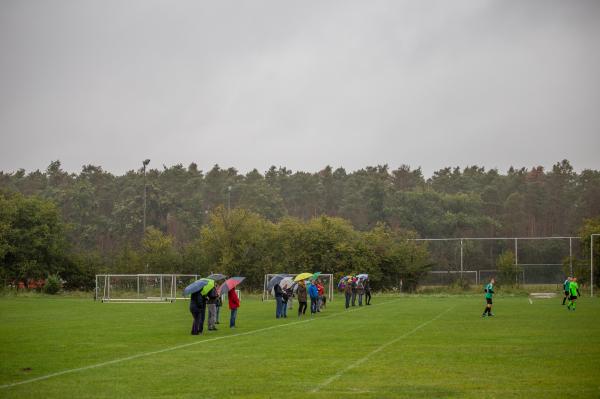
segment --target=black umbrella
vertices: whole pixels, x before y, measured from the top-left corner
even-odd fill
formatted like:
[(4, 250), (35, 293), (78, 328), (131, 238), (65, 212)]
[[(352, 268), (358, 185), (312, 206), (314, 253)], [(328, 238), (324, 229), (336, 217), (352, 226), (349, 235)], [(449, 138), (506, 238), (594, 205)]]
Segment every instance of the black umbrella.
[(285, 275), (280, 274), (275, 276), (270, 279), (267, 285), (267, 290), (270, 290), (283, 279), (287, 276)]

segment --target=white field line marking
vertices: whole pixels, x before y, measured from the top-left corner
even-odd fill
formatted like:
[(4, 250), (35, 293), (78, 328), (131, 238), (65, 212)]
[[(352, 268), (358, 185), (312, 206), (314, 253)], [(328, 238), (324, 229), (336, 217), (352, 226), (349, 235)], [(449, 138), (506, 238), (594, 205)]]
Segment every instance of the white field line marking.
[(433, 322), (454, 308), (454, 305), (439, 314), (435, 317), (421, 324), (409, 331), (394, 339), (383, 344), (371, 352), (356, 361), (323, 382), (316, 387), (310, 392), (316, 393), (320, 390), (325, 387), (339, 378), (344, 374), (352, 369), (357, 367), (362, 364), (368, 360), (374, 355), (380, 352), (384, 349), (391, 345), (408, 336), (414, 333)]
[[(67, 374), (93, 369), (137, 359), (177, 350), (196, 345), (236, 337), (243, 336), (271, 330), (278, 328), (300, 324), (329, 318), (350, 313), (367, 307), (356, 307), (358, 308), (343, 311), (322, 317), (311, 317), (304, 320), (282, 324), (254, 330), (246, 332), (216, 337), (199, 341), (183, 344), (154, 351), (141, 353), (129, 356), (78, 368), (70, 369), (57, 372), (38, 377), (9, 384), (1, 385), (0, 389), (10, 388), (15, 386), (27, 384)], [(372, 305), (374, 306), (397, 302), (398, 298)]]

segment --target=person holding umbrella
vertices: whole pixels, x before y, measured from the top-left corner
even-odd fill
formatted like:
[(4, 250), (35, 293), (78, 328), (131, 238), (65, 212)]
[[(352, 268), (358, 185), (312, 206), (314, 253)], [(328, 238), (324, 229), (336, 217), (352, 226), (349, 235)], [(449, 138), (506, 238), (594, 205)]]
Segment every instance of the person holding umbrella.
[(318, 290), (315, 282), (314, 282), (309, 285), (308, 292), (310, 297), (311, 305), (311, 316), (317, 312), (317, 307), (319, 295), (318, 294)]
[(299, 317), (304, 314), (305, 314), (307, 306), (307, 291), (305, 283), (302, 279), (298, 284), (297, 296), (299, 305), (298, 308), (298, 317)]
[(235, 324), (237, 315), (237, 310), (240, 305), (240, 301), (238, 296), (234, 288), (241, 283), (246, 277), (233, 277), (228, 279), (219, 287), (218, 293), (221, 297), (226, 291), (228, 294), (228, 300), (229, 308), (231, 312), (230, 319), (230, 328), (235, 328)]
[(362, 279), (358, 279), (356, 284), (356, 290), (358, 297), (358, 305), (361, 306), (362, 306), (364, 291), (364, 286), (363, 281)]
[(276, 301), (276, 317), (277, 319), (283, 316), (283, 291), (278, 282), (277, 284), (275, 284), (273, 288)]
[(208, 331), (213, 330), (213, 331), (217, 330), (216, 325), (215, 327), (216, 321), (216, 306), (217, 300), (219, 296), (217, 292), (217, 289), (213, 287), (209, 292), (207, 296), (208, 298)]
[(191, 333), (193, 335), (197, 335), (202, 334), (205, 315), (206, 305), (205, 298), (202, 296), (200, 291), (196, 291), (191, 295), (189, 308), (191, 313), (193, 317), (193, 321)]
[(229, 308), (231, 312), (230, 317), (230, 328), (235, 328), (235, 325), (237, 314), (238, 309), (240, 305), (240, 301), (238, 296), (236, 292), (235, 293), (235, 288), (229, 289), (228, 296)]
[(205, 316), (206, 304), (206, 296), (211, 289), (214, 288), (214, 280), (203, 278), (193, 282), (184, 289), (184, 295), (191, 295), (191, 298), (189, 308), (194, 320), (192, 327), (192, 335), (197, 335), (202, 333)]
[(345, 305), (346, 309), (349, 308), (352, 295), (352, 286), (351, 279), (348, 279), (345, 283), (344, 289), (345, 297)]

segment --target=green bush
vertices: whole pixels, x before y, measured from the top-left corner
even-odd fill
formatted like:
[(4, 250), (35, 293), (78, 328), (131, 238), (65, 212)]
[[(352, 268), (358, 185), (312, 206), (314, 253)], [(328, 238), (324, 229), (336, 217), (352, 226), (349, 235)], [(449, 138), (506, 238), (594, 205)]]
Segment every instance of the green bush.
[(47, 279), (43, 289), (46, 294), (50, 294), (52, 295), (56, 294), (60, 291), (61, 287), (61, 281), (59, 276), (57, 275), (50, 275)]

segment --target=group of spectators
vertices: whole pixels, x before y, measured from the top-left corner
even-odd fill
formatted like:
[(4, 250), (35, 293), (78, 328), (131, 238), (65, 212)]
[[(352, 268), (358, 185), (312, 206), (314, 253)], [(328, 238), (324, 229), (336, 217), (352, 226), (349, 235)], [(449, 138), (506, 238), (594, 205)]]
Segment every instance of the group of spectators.
[(371, 298), (371, 290), (370, 283), (368, 278), (360, 278), (349, 276), (342, 285), (339, 286), (344, 290), (345, 298), (345, 307), (348, 308), (351, 306), (356, 306), (356, 300), (358, 297), (358, 306), (362, 306), (363, 302), (363, 295), (365, 298), (365, 304), (370, 306)]
[(319, 312), (326, 307), (327, 300), (323, 283), (320, 279), (310, 281), (301, 280), (296, 284), (282, 288), (278, 283), (274, 286), (273, 290), (276, 303), (276, 318), (287, 318), (287, 309), (292, 310), (293, 306), (293, 298), (296, 297), (298, 302), (298, 317), (305, 315), (307, 307), (307, 300), (310, 299), (310, 309), (311, 315)]
[[(220, 324), (219, 320), (220, 312), (223, 303), (221, 295), (218, 294), (217, 288), (212, 288), (206, 295), (202, 295), (200, 291), (193, 293), (190, 299), (190, 312), (192, 313), (193, 319), (191, 334), (196, 335), (202, 334), (204, 328), (204, 324), (207, 306), (208, 308), (208, 331), (217, 331), (216, 324)], [(240, 301), (235, 289), (230, 289), (227, 295), (230, 312), (230, 328), (235, 328), (235, 324), (237, 315), (237, 311), (240, 305)]]

